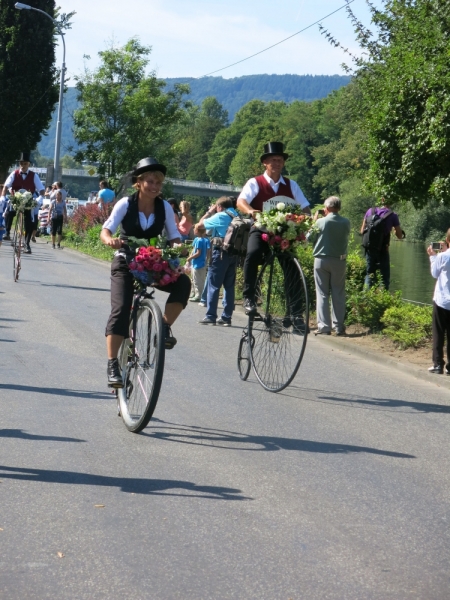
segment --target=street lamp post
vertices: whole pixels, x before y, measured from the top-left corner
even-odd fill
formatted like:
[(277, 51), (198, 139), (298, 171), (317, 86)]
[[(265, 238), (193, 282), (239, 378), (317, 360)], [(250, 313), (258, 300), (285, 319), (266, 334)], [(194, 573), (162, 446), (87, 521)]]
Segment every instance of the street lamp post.
[(54, 179), (60, 179), (59, 171), (60, 169), (60, 155), (62, 126), (61, 128), (62, 120), (62, 112), (64, 88), (64, 79), (66, 66), (65, 65), (65, 58), (66, 50), (64, 36), (56, 20), (47, 13), (37, 8), (18, 2), (15, 3), (15, 8), (19, 10), (34, 10), (48, 17), (54, 24), (63, 42), (63, 60), (61, 69), (60, 84), (59, 99), (58, 118), (57, 122), (55, 146), (54, 161)]

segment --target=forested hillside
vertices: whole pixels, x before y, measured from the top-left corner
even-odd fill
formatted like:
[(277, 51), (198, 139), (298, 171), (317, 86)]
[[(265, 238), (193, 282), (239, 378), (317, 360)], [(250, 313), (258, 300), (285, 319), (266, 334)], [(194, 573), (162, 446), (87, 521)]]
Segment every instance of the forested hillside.
[[(228, 113), (229, 120), (232, 121), (236, 112), (247, 103), (254, 99), (266, 101), (277, 100), (289, 103), (295, 100), (302, 100), (309, 101), (326, 97), (330, 92), (347, 84), (351, 78), (346, 76), (296, 75), (253, 75), (225, 80), (221, 77), (208, 77), (200, 79), (186, 78), (166, 79), (167, 89), (172, 89), (176, 83), (186, 83), (190, 86), (191, 92), (187, 97), (196, 104), (200, 105), (204, 99), (210, 96), (216, 97), (219, 102)], [(62, 146), (62, 153), (71, 153), (70, 148), (77, 147), (72, 132), (73, 121), (72, 117), (73, 111), (77, 108), (76, 89), (69, 87), (65, 95), (63, 115)], [(39, 152), (44, 156), (53, 156), (56, 127), (56, 110), (53, 115), (52, 122), (47, 134), (38, 145)]]

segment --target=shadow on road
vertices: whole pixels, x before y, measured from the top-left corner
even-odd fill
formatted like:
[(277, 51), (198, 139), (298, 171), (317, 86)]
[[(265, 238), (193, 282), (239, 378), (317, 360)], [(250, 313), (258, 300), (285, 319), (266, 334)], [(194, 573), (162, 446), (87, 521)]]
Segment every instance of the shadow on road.
[(25, 392), (36, 393), (75, 397), (91, 399), (111, 399), (111, 394), (102, 392), (94, 392), (61, 388), (54, 388), (42, 387), (28, 386), (16, 384), (4, 384), (0, 383), (0, 390), (4, 389), (21, 391)]
[[(365, 453), (397, 458), (416, 458), (413, 455), (367, 447), (306, 440), (299, 439), (267, 436), (257, 436), (234, 432), (166, 422), (153, 418), (150, 425), (151, 432), (147, 430), (139, 434), (163, 440), (193, 445), (199, 445), (231, 450), (258, 451), (275, 451), (284, 450), (317, 453), (334, 454), (342, 454)], [(151, 425), (155, 422), (161, 423), (162, 425)]]
[(16, 341), (17, 340), (4, 339), (0, 339), (0, 342), (2, 342), (15, 343)]
[(76, 286), (61, 284), (54, 284), (42, 283), (41, 286), (52, 287), (65, 288), (76, 289), (92, 291), (106, 292), (110, 292), (110, 288), (102, 288), (88, 287)]
[(48, 436), (39, 435), (31, 434), (27, 433), (22, 430), (18, 429), (0, 429), (0, 438), (14, 438), (27, 440), (40, 441), (44, 440), (45, 441), (72, 442), (80, 443), (81, 442), (86, 442), (86, 440), (79, 439), (66, 437)]
[[(302, 388), (294, 385), (278, 394), (290, 397), (317, 402), (323, 402), (347, 408), (354, 408), (370, 410), (381, 410), (387, 412), (399, 412), (393, 409), (411, 409), (400, 411), (410, 414), (414, 414), (414, 411), (424, 413), (429, 413), (450, 414), (450, 406), (442, 404), (434, 404), (392, 399), (368, 397), (346, 393), (341, 394), (326, 390), (316, 390), (309, 388)], [(305, 394), (315, 394), (311, 397), (299, 396), (298, 392)]]
[[(78, 472), (20, 468), (0, 466), (0, 476), (2, 480), (11, 479), (49, 483), (96, 486), (105, 487), (118, 487), (122, 492), (137, 494), (158, 495), (223, 500), (253, 500), (240, 494), (242, 490), (218, 486), (198, 485), (189, 481), (157, 479), (147, 479), (116, 477), (95, 475)], [(180, 490), (177, 494), (174, 490)]]
[(26, 322), (22, 319), (18, 319), (4, 318), (0, 318), (0, 321), (15, 322)]

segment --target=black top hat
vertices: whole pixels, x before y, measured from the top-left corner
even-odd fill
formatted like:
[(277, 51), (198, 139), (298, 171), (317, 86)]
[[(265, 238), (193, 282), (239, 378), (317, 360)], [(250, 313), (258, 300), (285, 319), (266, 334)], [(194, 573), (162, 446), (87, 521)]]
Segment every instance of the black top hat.
[(159, 163), (155, 158), (151, 157), (147, 157), (140, 160), (137, 164), (132, 174), (132, 179), (134, 184), (138, 176), (148, 171), (160, 171), (165, 175), (167, 170), (165, 166)]
[(31, 162), (31, 153), (29, 152), (21, 152), (18, 162), (22, 162), (23, 161), (27, 162)]
[(286, 161), (290, 156), (284, 152), (284, 144), (280, 142), (270, 142), (264, 145), (264, 152), (260, 159), (261, 162), (266, 158), (271, 155), (275, 155), (282, 156)]

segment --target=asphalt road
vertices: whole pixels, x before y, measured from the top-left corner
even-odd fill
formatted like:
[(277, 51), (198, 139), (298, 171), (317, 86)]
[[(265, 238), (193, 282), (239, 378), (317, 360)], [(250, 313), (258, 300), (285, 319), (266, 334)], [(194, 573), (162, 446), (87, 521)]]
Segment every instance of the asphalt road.
[(180, 343), (167, 355), (164, 383), (154, 419), (141, 435), (130, 434), (116, 415), (115, 402), (105, 385), (104, 329), (109, 309), (109, 265), (39, 243), (25, 258), (19, 282), (13, 284), (11, 248), (6, 242), (0, 249), (0, 599), (266, 599), (270, 600), (363, 599), (449, 599), (449, 475), (450, 393), (431, 383), (419, 382), (408, 375), (331, 348), (317, 339), (310, 339), (300, 372), (291, 387), (279, 394), (266, 393), (251, 375), (247, 383), (239, 381), (236, 368), (236, 351), (244, 316), (236, 315), (231, 329), (196, 324), (204, 311), (191, 304), (173, 329)]

